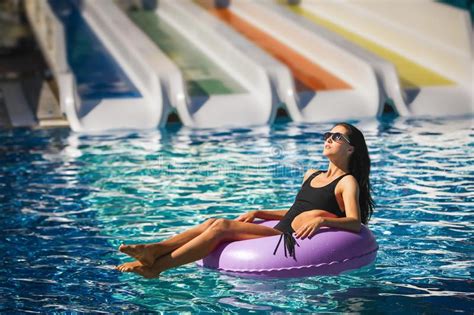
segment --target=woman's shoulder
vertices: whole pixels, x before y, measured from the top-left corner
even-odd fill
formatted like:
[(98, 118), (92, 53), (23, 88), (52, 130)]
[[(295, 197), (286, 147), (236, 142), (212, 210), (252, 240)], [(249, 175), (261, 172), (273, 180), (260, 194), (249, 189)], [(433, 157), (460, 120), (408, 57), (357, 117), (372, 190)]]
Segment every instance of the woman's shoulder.
[(313, 169), (308, 169), (304, 175), (303, 183), (304, 182), (309, 178), (309, 177), (317, 172), (321, 172), (319, 170)]
[(356, 190), (359, 186), (357, 179), (351, 174), (346, 174), (340, 181), (338, 184), (340, 184), (339, 186), (350, 188), (356, 188)]

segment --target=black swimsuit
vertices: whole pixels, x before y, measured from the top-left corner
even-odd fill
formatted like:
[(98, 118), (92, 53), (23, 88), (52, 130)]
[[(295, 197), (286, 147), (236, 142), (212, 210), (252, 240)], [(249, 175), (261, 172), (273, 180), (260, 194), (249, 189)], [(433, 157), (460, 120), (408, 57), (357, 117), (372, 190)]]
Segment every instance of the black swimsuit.
[(313, 178), (322, 173), (322, 171), (317, 171), (312, 174), (303, 184), (295, 199), (295, 202), (279, 223), (273, 227), (283, 233), (275, 249), (274, 254), (275, 254), (281, 242), (282, 238), (284, 238), (284, 242), (285, 256), (287, 256), (287, 248), (291, 257), (295, 258), (295, 244), (299, 246), (293, 236), (294, 230), (291, 226), (291, 224), (295, 217), (306, 211), (318, 209), (329, 212), (339, 217), (345, 217), (345, 214), (340, 209), (335, 196), (335, 188), (338, 182), (349, 173), (343, 175), (337, 178), (333, 181), (325, 186), (316, 188), (311, 186), (311, 182)]

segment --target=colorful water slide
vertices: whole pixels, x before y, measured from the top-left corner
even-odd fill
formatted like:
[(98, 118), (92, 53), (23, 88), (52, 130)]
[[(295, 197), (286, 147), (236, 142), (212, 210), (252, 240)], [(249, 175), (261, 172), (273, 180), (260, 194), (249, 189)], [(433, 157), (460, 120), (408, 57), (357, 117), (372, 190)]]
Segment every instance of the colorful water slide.
[(166, 121), (167, 110), (163, 102), (158, 76), (154, 68), (143, 55), (132, 47), (137, 43), (133, 38), (124, 38), (125, 29), (121, 29), (122, 23), (129, 21), (125, 16), (122, 20), (114, 11), (104, 11), (99, 4), (103, 1), (43, 0), (26, 1), (27, 15), (46, 59), (58, 83), (61, 107), (74, 131), (101, 131), (105, 130), (155, 128)]
[(173, 103), (177, 112), (184, 125), (199, 128), (259, 125), (271, 123), (275, 116), (277, 106), (272, 101), (271, 86), (267, 75), (264, 69), (256, 60), (261, 60), (265, 57), (252, 45), (235, 38), (235, 35), (219, 29), (214, 20), (193, 3), (188, 1), (161, 0), (153, 10), (135, 9), (127, 12), (132, 21), (148, 36), (150, 40), (176, 64), (182, 73), (184, 81), (184, 97), (178, 102)]
[(396, 73), (391, 69), (376, 69), (384, 80), (384, 92), (392, 102), (400, 115), (439, 116), (473, 114), (472, 83), (472, 30), (469, 16), (467, 12), (432, 1), (425, 0), (401, 2), (381, 1), (327, 1), (305, 0), (299, 5), (288, 6), (291, 10), (359, 45), (395, 65)]
[(293, 21), (278, 13), (268, 9), (265, 1), (235, 0), (230, 2), (229, 6), (221, 8), (213, 7), (213, 1), (200, 0), (195, 2), (199, 4), (209, 12), (234, 29), (278, 60), (282, 66), (286, 67), (288, 71), (272, 72), (270, 68), (266, 68), (277, 95), (286, 106), (288, 112), (293, 120), (311, 122), (365, 117), (374, 116), (379, 112), (379, 97), (376, 78), (373, 70), (365, 61), (337, 46), (329, 40), (302, 27)]

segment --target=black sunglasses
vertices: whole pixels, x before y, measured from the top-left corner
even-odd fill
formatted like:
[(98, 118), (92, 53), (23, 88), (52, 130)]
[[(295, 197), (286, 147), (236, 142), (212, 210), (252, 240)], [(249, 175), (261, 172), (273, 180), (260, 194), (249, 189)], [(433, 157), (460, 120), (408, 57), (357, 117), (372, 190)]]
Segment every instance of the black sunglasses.
[(325, 132), (323, 136), (324, 140), (325, 141), (330, 138), (334, 141), (338, 142), (339, 141), (342, 139), (346, 141), (349, 144), (351, 144), (349, 139), (348, 138), (348, 137), (341, 133), (337, 132), (333, 133), (329, 132)]

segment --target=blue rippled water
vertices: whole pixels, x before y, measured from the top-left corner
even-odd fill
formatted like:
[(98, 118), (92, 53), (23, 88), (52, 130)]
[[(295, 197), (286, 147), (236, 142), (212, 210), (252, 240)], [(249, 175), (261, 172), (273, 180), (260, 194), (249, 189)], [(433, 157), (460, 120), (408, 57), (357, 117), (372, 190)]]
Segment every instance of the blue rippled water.
[(290, 206), (301, 182), (304, 171), (309, 168), (324, 169), (321, 135), (331, 124), (299, 124), (283, 121), (269, 127), (212, 131), (187, 129), (176, 126), (160, 131), (117, 133), (106, 135), (81, 135), (64, 129), (34, 130), (0, 130), (0, 245), (2, 267), (0, 271), (0, 312), (51, 312), (55, 311), (100, 312), (164, 311), (213, 312), (368, 312), (395, 313), (405, 310), (430, 313), (473, 312), (474, 212), (474, 139), (473, 124), (470, 118), (451, 120), (414, 120), (400, 119), (357, 121), (366, 136), (373, 163), (372, 181), (377, 208), (369, 226), (377, 238), (380, 247), (375, 265), (335, 277), (314, 277), (299, 279), (252, 280), (229, 276), (191, 264), (164, 273), (160, 279), (148, 280), (114, 271), (113, 266), (128, 259), (115, 250), (121, 242), (149, 242), (162, 240), (214, 216), (232, 218), (250, 209), (276, 209)]

